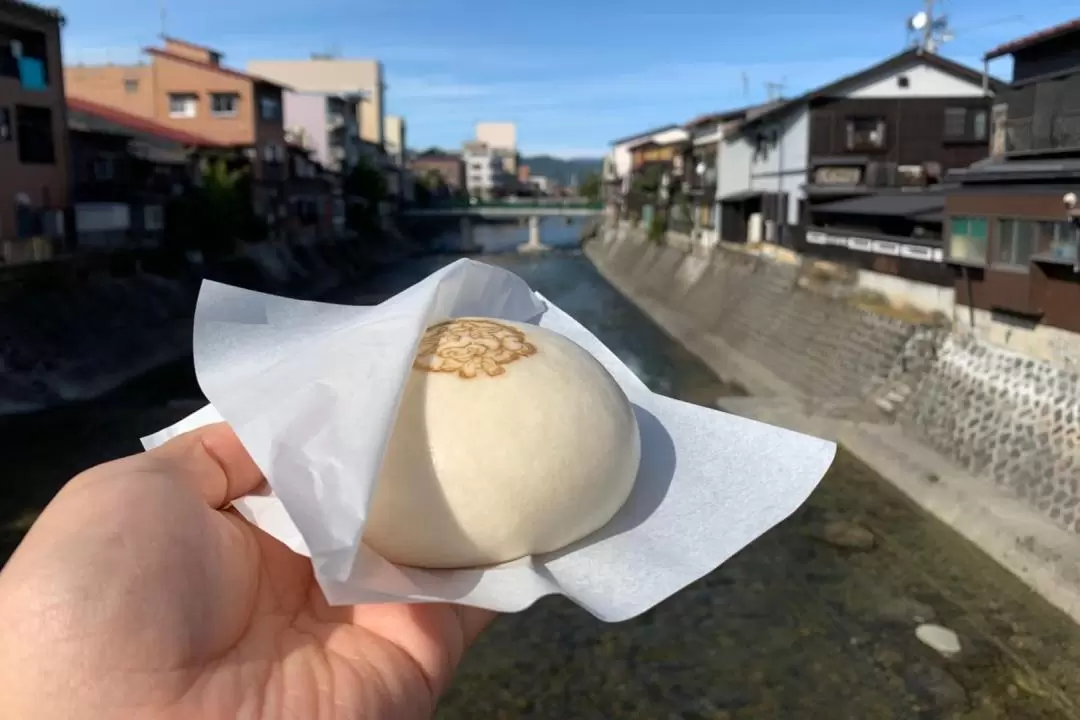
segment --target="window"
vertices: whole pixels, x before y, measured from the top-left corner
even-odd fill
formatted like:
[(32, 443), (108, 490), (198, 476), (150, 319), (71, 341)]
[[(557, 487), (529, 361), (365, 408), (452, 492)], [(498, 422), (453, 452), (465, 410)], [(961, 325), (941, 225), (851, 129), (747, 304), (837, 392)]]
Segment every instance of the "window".
[(1006, 218), (998, 220), (994, 263), (1019, 268), (1026, 268), (1032, 256), (1036, 254), (1037, 233), (1037, 224), (1032, 221)]
[(986, 261), (988, 238), (988, 223), (985, 218), (979, 217), (956, 216), (951, 218), (948, 241), (948, 258), (964, 262), (982, 264)]
[(192, 118), (196, 117), (197, 111), (197, 96), (193, 93), (169, 93), (169, 116), (173, 118)]
[(906, 75), (898, 75), (897, 78), (897, 83), (898, 87), (905, 89), (910, 87), (910, 78)]
[(139, 86), (139, 81), (136, 79), (124, 79), (124, 89), (125, 93), (129, 94), (133, 94), (137, 93)]
[(217, 117), (233, 117), (237, 115), (239, 100), (239, 95), (235, 93), (211, 93), (211, 114)]
[(885, 121), (881, 118), (850, 118), (847, 124), (847, 150), (881, 149), (885, 146)]
[(944, 134), (947, 139), (964, 139), (967, 135), (967, 108), (946, 108), (944, 112)]
[(1076, 228), (1070, 222), (1062, 221), (1038, 221), (1036, 246), (1038, 255), (1057, 260), (1075, 263), (1077, 259), (1078, 249), (1078, 237)]
[(50, 165), (55, 163), (55, 150), (52, 123), (52, 113), (50, 109), (42, 107), (18, 105), (16, 109), (17, 140), (19, 161), (24, 164), (45, 164)]
[(107, 156), (103, 156), (94, 159), (92, 163), (91, 172), (94, 181), (108, 181), (114, 179), (115, 175), (115, 163), (114, 158)]
[(972, 129), (972, 139), (981, 141), (987, 139), (989, 135), (989, 112), (984, 109), (980, 109), (973, 112)]
[(280, 119), (281, 115), (281, 107), (280, 100), (274, 97), (268, 96), (262, 96), (259, 101), (260, 105), (260, 116), (263, 121), (274, 121)]
[(12, 137), (11, 114), (9, 108), (0, 108), (0, 142), (7, 142), (11, 141)]

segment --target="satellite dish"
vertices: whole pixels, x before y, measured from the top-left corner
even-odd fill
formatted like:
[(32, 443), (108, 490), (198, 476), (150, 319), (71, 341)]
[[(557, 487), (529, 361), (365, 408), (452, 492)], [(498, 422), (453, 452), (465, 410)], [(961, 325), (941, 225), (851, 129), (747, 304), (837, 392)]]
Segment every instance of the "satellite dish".
[(921, 30), (925, 28), (929, 21), (929, 16), (925, 11), (921, 11), (913, 15), (909, 20), (909, 27), (913, 30)]

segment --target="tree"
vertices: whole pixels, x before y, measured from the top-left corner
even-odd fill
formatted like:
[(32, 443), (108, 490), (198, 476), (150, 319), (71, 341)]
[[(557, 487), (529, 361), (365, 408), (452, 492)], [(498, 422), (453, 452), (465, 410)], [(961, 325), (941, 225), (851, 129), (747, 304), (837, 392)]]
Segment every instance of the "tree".
[(645, 167), (643, 171), (634, 178), (632, 189), (635, 192), (648, 195), (655, 195), (659, 190), (662, 183), (663, 173), (663, 168), (658, 165), (650, 165)]
[(601, 179), (599, 173), (590, 173), (583, 180), (579, 188), (580, 195), (585, 198), (591, 203), (601, 202), (602, 196)]
[(235, 252), (242, 241), (256, 241), (266, 238), (266, 224), (254, 214), (250, 166), (225, 157), (218, 157), (206, 160), (200, 171), (199, 180), (186, 194), (173, 200), (168, 207), (167, 242), (178, 251), (199, 250), (208, 258), (227, 257)]

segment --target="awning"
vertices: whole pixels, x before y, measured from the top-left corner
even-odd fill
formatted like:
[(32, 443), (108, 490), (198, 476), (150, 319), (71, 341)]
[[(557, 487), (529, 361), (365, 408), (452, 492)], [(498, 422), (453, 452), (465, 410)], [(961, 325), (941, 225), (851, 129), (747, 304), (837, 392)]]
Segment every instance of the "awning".
[(940, 194), (929, 194), (920, 192), (909, 194), (882, 194), (859, 197), (813, 206), (811, 211), (855, 215), (910, 217), (939, 214), (944, 210), (945, 196)]
[(746, 189), (748, 190), (739, 191), (719, 198), (721, 202), (738, 202), (763, 196), (766, 191), (759, 189)]

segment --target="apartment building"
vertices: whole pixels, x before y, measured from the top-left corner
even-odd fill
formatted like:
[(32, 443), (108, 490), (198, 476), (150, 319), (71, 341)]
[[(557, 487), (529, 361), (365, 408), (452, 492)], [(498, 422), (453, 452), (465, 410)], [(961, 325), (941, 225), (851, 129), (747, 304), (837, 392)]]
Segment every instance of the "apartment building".
[(504, 193), (510, 176), (504, 168), (503, 157), (494, 149), (482, 142), (474, 141), (464, 144), (462, 157), (465, 168), (465, 176), (466, 190), (470, 196), (480, 198), (490, 198)]
[(224, 55), (218, 50), (176, 38), (164, 37), (162, 47), (144, 48), (150, 61), (130, 66), (94, 66), (78, 65), (65, 68), (64, 79), (68, 96), (147, 118), (162, 126), (206, 138), (221, 149), (235, 152), (250, 162), (254, 181), (253, 200), (257, 214), (264, 215), (272, 227), (286, 214), (287, 202), (285, 197), (288, 166), (284, 131), (282, 92), (287, 89), (279, 83), (230, 68), (222, 64)]
[(382, 64), (378, 60), (366, 59), (349, 59), (321, 56), (317, 55), (305, 60), (262, 60), (249, 62), (247, 68), (249, 72), (285, 85), (298, 92), (327, 94), (352, 97), (362, 106), (356, 110), (360, 123), (360, 138), (368, 143), (381, 146), (385, 143), (385, 87)]
[(61, 234), (63, 224), (57, 211), (69, 205), (69, 149), (60, 38), (60, 28), (64, 21), (60, 11), (23, 2), (5, 0), (0, 6), (0, 199), (0, 240), (2, 247), (0, 262), (18, 262), (30, 259), (43, 259), (51, 254), (51, 243), (39, 241), (35, 244), (30, 239)]
[(287, 142), (310, 152), (313, 158), (324, 167), (337, 173), (346, 172), (358, 162), (361, 155), (361, 142), (359, 136), (360, 121), (357, 115), (359, 107), (356, 96), (306, 92), (286, 91), (283, 96), (284, 104), (284, 119)]
[(438, 177), (450, 192), (459, 192), (465, 188), (465, 174), (462, 158), (456, 155), (430, 152), (414, 157), (409, 163), (409, 167), (413, 175), (423, 181), (433, 175)]
[(517, 176), (518, 157), (516, 124), (511, 122), (480, 122), (475, 125), (475, 140), (486, 145), (500, 159), (504, 172)]
[(126, 66), (111, 65), (95, 66), (78, 65), (65, 68), (64, 76), (68, 96), (151, 119), (164, 126), (205, 137), (223, 146), (256, 149), (258, 156), (270, 163), (284, 163), (284, 135), (281, 84), (229, 68), (222, 64), (223, 55), (220, 51), (183, 40), (166, 37), (162, 47), (144, 48), (150, 62)]

